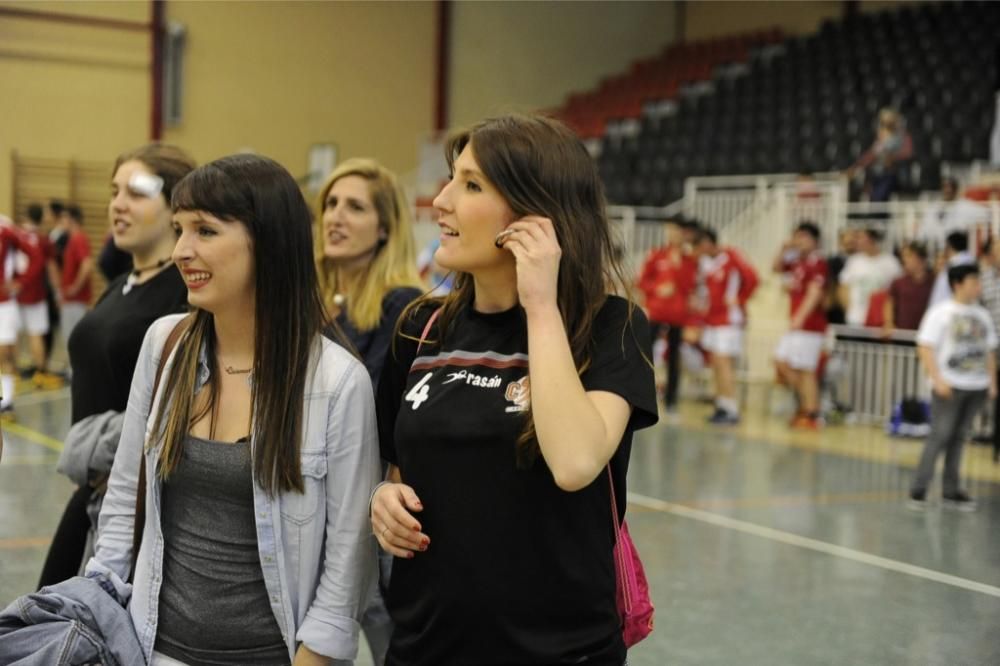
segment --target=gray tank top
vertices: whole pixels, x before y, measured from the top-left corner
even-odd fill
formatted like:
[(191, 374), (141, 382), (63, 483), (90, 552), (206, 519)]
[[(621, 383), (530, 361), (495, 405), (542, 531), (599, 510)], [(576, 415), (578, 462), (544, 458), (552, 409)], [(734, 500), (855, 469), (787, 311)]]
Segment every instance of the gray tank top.
[(270, 666), (289, 664), (289, 653), (271, 609), (259, 559), (254, 509), (250, 448), (248, 442), (224, 443), (190, 436), (185, 440), (181, 463), (162, 488), (162, 528), (164, 537), (163, 582), (160, 592), (156, 650), (193, 666), (247, 664)]

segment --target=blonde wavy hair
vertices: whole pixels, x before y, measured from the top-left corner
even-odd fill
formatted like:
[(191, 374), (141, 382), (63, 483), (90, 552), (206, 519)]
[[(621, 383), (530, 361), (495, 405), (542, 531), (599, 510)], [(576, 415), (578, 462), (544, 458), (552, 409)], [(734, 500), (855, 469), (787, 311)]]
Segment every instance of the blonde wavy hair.
[[(348, 319), (360, 332), (377, 328), (381, 317), (383, 298), (390, 289), (405, 287), (425, 288), (416, 268), (416, 254), (411, 215), (394, 173), (371, 158), (353, 158), (345, 161), (330, 174), (320, 191), (315, 226), (315, 255), (320, 289), (324, 304), (328, 310), (332, 308), (335, 294), (340, 293), (346, 297)], [(345, 291), (337, 282), (336, 262), (324, 255), (323, 220), (327, 195), (335, 182), (347, 176), (359, 176), (368, 183), (370, 195), (378, 217), (378, 224), (385, 232), (385, 241), (380, 244), (361, 278)]]

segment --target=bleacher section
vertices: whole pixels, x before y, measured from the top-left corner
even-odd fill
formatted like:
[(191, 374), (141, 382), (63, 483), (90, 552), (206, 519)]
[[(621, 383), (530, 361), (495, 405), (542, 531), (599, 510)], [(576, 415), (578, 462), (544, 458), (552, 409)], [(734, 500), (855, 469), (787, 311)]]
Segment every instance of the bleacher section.
[[(894, 10), (825, 23), (817, 34), (776, 42), (778, 32), (741, 36), (718, 42), (673, 47), (660, 60), (634, 64), (630, 73), (608, 81), (595, 93), (572, 96), (560, 114), (586, 137), (602, 133), (598, 160), (610, 201), (617, 204), (661, 206), (681, 198), (685, 177), (707, 175), (836, 171), (850, 165), (874, 140), (876, 114), (881, 107), (892, 106), (902, 111), (914, 143), (914, 158), (902, 175), (902, 189), (937, 189), (942, 162), (967, 162), (987, 156), (993, 115), (997, 38), (1000, 33), (1000, 3), (978, 2), (910, 5)], [(614, 118), (639, 118), (631, 132), (603, 123)], [(698, 74), (708, 79), (698, 85)], [(747, 59), (745, 66), (731, 65)]]
[(605, 79), (597, 90), (570, 95), (564, 106), (553, 113), (569, 124), (584, 138), (595, 138), (603, 136), (609, 122), (640, 117), (646, 103), (677, 98), (683, 88), (711, 79), (716, 68), (748, 61), (753, 51), (767, 44), (779, 42), (783, 39), (779, 30), (771, 30), (724, 38), (669, 46), (659, 56), (635, 62), (627, 73)]

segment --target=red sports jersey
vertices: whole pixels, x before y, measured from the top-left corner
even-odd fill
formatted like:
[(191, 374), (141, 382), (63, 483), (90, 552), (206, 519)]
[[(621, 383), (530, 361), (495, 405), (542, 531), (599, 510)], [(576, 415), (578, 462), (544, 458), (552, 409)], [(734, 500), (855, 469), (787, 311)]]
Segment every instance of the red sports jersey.
[(735, 249), (725, 247), (714, 257), (703, 257), (701, 265), (705, 283), (707, 307), (704, 317), (707, 326), (744, 326), (746, 322), (746, 304), (759, 282), (756, 272), (746, 259)]
[(668, 245), (652, 251), (646, 259), (637, 285), (645, 296), (645, 303), (649, 318), (652, 322), (680, 325), (687, 323), (689, 313), (688, 302), (697, 281), (697, 264), (693, 257), (684, 253), (680, 247)]
[[(0, 301), (10, 300), (15, 297), (7, 288), (8, 281), (22, 283), (25, 278), (31, 279), (39, 267), (32, 265), (31, 258), (33, 248), (16, 228), (6, 225), (0, 225)], [(30, 258), (26, 272), (20, 275), (14, 275), (15, 267), (7, 264), (15, 259), (17, 249), (23, 252)]]
[(54, 258), (55, 250), (48, 236), (36, 230), (22, 229), (21, 236), (30, 247), (30, 251), (26, 253), (29, 259), (28, 271), (18, 276), (18, 281), (22, 287), (16, 298), (20, 304), (29, 305), (40, 303), (46, 299), (45, 268), (48, 262)]
[[(791, 316), (794, 317), (805, 297), (810, 284), (815, 284), (824, 289), (828, 278), (828, 269), (826, 260), (818, 252), (814, 252), (809, 255), (784, 264), (785, 272), (787, 277), (791, 304)], [(817, 332), (825, 332), (827, 325), (826, 313), (821, 299), (805, 319), (802, 330)]]

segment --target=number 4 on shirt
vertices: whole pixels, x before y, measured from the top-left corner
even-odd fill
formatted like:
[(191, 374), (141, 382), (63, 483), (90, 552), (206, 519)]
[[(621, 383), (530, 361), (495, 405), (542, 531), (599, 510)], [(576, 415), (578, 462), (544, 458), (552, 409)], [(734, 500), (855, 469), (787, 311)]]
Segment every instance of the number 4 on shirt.
[(414, 385), (404, 398), (405, 401), (412, 402), (412, 409), (415, 410), (424, 402), (429, 398), (429, 388), (428, 383), (434, 372), (428, 372), (418, 383)]

